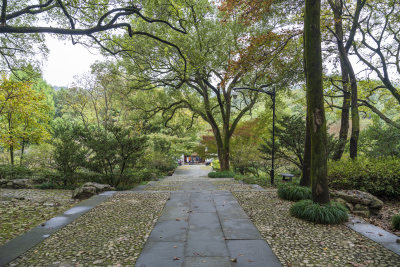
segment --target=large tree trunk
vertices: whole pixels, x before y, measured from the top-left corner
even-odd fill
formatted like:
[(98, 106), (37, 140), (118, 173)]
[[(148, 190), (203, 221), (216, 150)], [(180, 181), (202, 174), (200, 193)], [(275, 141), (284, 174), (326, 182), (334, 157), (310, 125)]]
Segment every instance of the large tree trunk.
[(311, 183), (310, 175), (311, 159), (311, 139), (310, 132), (309, 117), (307, 113), (306, 123), (305, 142), (304, 152), (304, 156), (302, 168), (302, 174), (300, 182), (300, 186), (305, 186), (309, 187)]
[(14, 166), (14, 149), (13, 145), (10, 145), (9, 149), (10, 155), (11, 165)]
[[(354, 71), (351, 63), (348, 58), (348, 50), (353, 42), (354, 36), (355, 31), (351, 33), (345, 47), (343, 39), (342, 18), (342, 12), (343, 6), (341, 0), (336, 0), (336, 3), (330, 2), (331, 7), (334, 12), (335, 22), (335, 36), (337, 40), (337, 44), (340, 55), (342, 71), (342, 76), (345, 68), (350, 78), (351, 92), (351, 107), (352, 129), (350, 141), (350, 156), (353, 160), (357, 157), (358, 143), (359, 134), (360, 130), (359, 120), (358, 101), (358, 94), (357, 83)], [(365, 3), (358, 1), (356, 11), (355, 17), (357, 18), (355, 23), (357, 22), (359, 17), (360, 11)], [(352, 31), (353, 27), (357, 24), (353, 24)]]
[(310, 126), (311, 148), (311, 171), (310, 169), (312, 188), (312, 198), (314, 202), (322, 204), (329, 203), (329, 193), (327, 177), (327, 165), (326, 144), (327, 140), (326, 129), (326, 124), (323, 95), (322, 72), (321, 38), (320, 27), (320, 16), (321, 0), (306, 0), (305, 5), (304, 27), (305, 35), (305, 58), (307, 73), (307, 111), (309, 115), (308, 121)]
[[(306, 120), (305, 135), (304, 154), (302, 168), (302, 174), (300, 182), (300, 186), (304, 186), (309, 187), (311, 184), (310, 172), (311, 162), (311, 140), (310, 131), (309, 116), (307, 110), (306, 113)], [(303, 53), (303, 64), (305, 76), (306, 84), (307, 82), (307, 70), (306, 66), (305, 53)], [(305, 51), (305, 34), (303, 30), (303, 51)]]
[(227, 147), (223, 146), (225, 147), (222, 147), (219, 153), (220, 169), (222, 171), (228, 171), (230, 169), (229, 156), (230, 155), (229, 150), (229, 146)]
[(20, 161), (20, 166), (22, 166), (23, 159), (25, 147), (25, 139), (23, 139), (22, 142), (21, 152)]
[(350, 109), (351, 95), (349, 91), (348, 90), (348, 85), (349, 81), (348, 77), (348, 73), (343, 61), (340, 57), (340, 62), (342, 74), (342, 80), (343, 96), (344, 94), (341, 115), (341, 122), (339, 136), (339, 142), (335, 152), (333, 156), (333, 160), (338, 161), (336, 160), (340, 160), (344, 152), (346, 143), (347, 142), (349, 127), (349, 119)]
[[(349, 125), (350, 101), (351, 102), (350, 96), (351, 96), (348, 88), (349, 82), (349, 74), (346, 67), (343, 57), (340, 52), (339, 53), (341, 71), (343, 96), (343, 101), (341, 113), (341, 123), (339, 135), (339, 143), (333, 156), (333, 160), (340, 160), (344, 152), (347, 139), (348, 135)], [(335, 0), (335, 6), (331, 6), (334, 14), (335, 28), (335, 32), (337, 36), (340, 40), (343, 40), (343, 35), (342, 14), (343, 6), (341, 0)], [(340, 51), (340, 46), (342, 45), (337, 39), (338, 50)]]
[(357, 84), (354, 72), (352, 70), (348, 73), (350, 74), (351, 90), (351, 108), (352, 128), (350, 142), (350, 158), (355, 159), (357, 156), (358, 147), (358, 143), (360, 128), (359, 116), (358, 103), (358, 97)]

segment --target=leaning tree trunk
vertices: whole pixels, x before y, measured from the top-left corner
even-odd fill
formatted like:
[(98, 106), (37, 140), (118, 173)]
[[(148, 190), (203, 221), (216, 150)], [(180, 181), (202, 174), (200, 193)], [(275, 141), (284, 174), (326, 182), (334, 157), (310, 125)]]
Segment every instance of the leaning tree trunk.
[(350, 71), (351, 93), (351, 108), (352, 128), (350, 142), (350, 158), (355, 159), (357, 156), (358, 147), (358, 143), (360, 128), (359, 116), (358, 103), (358, 97), (357, 84), (354, 72)]
[(348, 85), (349, 81), (348, 77), (348, 73), (343, 61), (341, 57), (340, 62), (342, 74), (342, 80), (343, 96), (344, 94), (341, 115), (341, 122), (339, 134), (339, 143), (333, 156), (333, 160), (337, 161), (340, 160), (344, 152), (346, 143), (347, 142), (349, 127), (349, 117), (350, 109), (351, 95), (349, 91), (348, 90)]
[[(351, 100), (351, 95), (348, 88), (349, 82), (349, 74), (346, 67), (343, 57), (339, 53), (340, 61), (342, 82), (343, 96), (344, 94), (341, 115), (341, 123), (339, 135), (339, 143), (332, 160), (340, 160), (344, 152), (346, 143), (348, 137), (349, 123), (350, 104)], [(336, 33), (341, 40), (343, 40), (343, 36), (342, 21), (341, 16), (335, 15), (335, 29)], [(340, 44), (338, 41), (338, 47)]]
[(305, 5), (304, 27), (305, 35), (305, 60), (307, 72), (307, 111), (309, 115), (308, 121), (310, 126), (311, 148), (311, 171), (310, 169), (312, 188), (312, 197), (313, 201), (322, 204), (329, 203), (329, 193), (327, 177), (327, 165), (326, 144), (327, 140), (325, 115), (323, 94), (322, 73), (321, 39), (320, 26), (320, 14), (321, 0), (306, 0)]
[(344, 47), (342, 40), (338, 40), (339, 44), (339, 50), (344, 62), (350, 78), (351, 94), (351, 108), (352, 128), (350, 142), (350, 156), (353, 160), (357, 157), (358, 143), (359, 134), (360, 130), (359, 116), (358, 103), (358, 93), (357, 82), (355, 74), (350, 61)]
[(337, 45), (339, 53), (341, 72), (343, 95), (343, 101), (341, 115), (341, 123), (339, 135), (339, 143), (337, 147), (333, 156), (333, 160), (340, 160), (344, 152), (347, 139), (348, 135), (349, 125), (349, 119), (350, 109), (351, 95), (349, 91), (349, 73), (347, 69), (344, 57), (340, 51), (347, 53), (343, 46), (343, 31), (342, 16), (343, 4), (342, 0), (335, 0), (335, 2), (329, 1), (331, 7), (334, 14), (335, 28), (335, 32), (337, 40)]

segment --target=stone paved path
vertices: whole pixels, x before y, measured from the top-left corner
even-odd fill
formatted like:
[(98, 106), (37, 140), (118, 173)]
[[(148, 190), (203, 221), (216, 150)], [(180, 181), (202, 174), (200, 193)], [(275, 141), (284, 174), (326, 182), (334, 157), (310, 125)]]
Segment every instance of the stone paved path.
[(153, 191), (166, 191), (173, 190), (161, 216), (153, 229), (141, 254), (135, 266), (141, 267), (176, 266), (205, 266), (209, 267), (240, 266), (282, 266), (277, 258), (231, 193), (225, 190), (218, 190), (228, 186), (241, 186), (229, 179), (211, 179), (206, 176), (210, 168), (198, 165), (179, 167), (173, 176), (147, 186), (144, 190)]

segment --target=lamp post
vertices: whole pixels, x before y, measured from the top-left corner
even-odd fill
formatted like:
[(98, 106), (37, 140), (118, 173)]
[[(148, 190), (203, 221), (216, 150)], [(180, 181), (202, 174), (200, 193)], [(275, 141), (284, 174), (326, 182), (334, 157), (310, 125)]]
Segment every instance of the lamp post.
[(263, 88), (269, 87), (271, 84), (260, 85), (260, 89), (251, 88), (249, 87), (243, 87), (233, 88), (234, 92), (236, 90), (248, 90), (266, 94), (270, 96), (272, 101), (273, 117), (272, 136), (272, 153), (271, 157), (272, 163), (271, 169), (270, 171), (271, 185), (274, 185), (274, 171), (275, 151), (275, 101), (276, 91), (274, 86), (271, 91), (267, 91), (261, 90)]

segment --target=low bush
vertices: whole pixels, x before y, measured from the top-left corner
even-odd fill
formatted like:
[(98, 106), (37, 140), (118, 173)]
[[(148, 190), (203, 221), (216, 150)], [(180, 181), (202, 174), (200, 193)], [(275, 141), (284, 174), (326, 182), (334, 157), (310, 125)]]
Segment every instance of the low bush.
[(328, 178), (330, 187), (336, 189), (344, 189), (353, 190), (351, 189), (366, 191), (378, 197), (389, 198), (400, 198), (400, 159), (396, 158), (364, 158), (360, 157), (356, 160), (344, 159), (334, 162), (329, 162), (328, 167)]
[(392, 228), (396, 230), (400, 230), (400, 214), (398, 214), (393, 216), (392, 215), (391, 222)]
[(123, 191), (132, 189), (133, 186), (123, 185), (118, 185), (116, 188), (117, 191)]
[(57, 187), (58, 186), (52, 183), (48, 183), (48, 182), (46, 183), (42, 183), (35, 186), (35, 188), (40, 189), (56, 189)]
[(33, 173), (30, 169), (23, 166), (2, 165), (0, 165), (0, 166), (0, 179), (27, 179), (31, 178)]
[(340, 203), (332, 202), (328, 204), (322, 205), (315, 203), (311, 200), (301, 200), (301, 201), (294, 203), (290, 209), (290, 214), (295, 217), (315, 223), (322, 224), (338, 224), (344, 222), (348, 220), (348, 212), (346, 208)]
[(235, 173), (230, 171), (215, 171), (217, 172), (212, 172), (208, 173), (208, 176), (211, 178), (233, 178), (235, 175)]
[(260, 176), (259, 177), (253, 176), (239, 175), (235, 175), (235, 180), (243, 181), (244, 183), (249, 184), (257, 184), (261, 186), (269, 186), (270, 184), (270, 177)]
[(211, 165), (214, 171), (215, 170), (219, 170), (220, 168), (220, 164), (219, 160), (214, 160), (211, 164)]
[(312, 195), (311, 188), (307, 187), (299, 186), (291, 184), (287, 183), (289, 184), (282, 184), (278, 186), (278, 192), (277, 190), (278, 196), (282, 199), (283, 199), (291, 201), (296, 201), (308, 199), (311, 199)]

